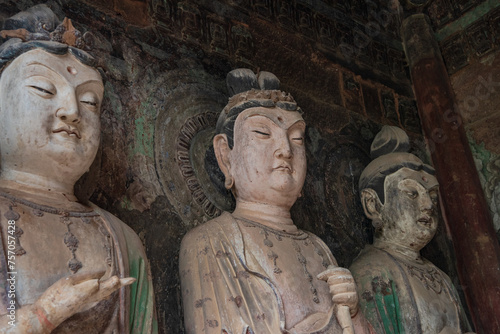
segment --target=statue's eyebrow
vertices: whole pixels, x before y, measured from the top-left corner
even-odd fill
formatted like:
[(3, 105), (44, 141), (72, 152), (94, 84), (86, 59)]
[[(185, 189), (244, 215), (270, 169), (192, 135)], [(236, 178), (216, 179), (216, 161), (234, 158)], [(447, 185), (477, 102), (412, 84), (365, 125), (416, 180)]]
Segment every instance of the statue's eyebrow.
[[(245, 120), (247, 120), (253, 117), (257, 116), (264, 117), (272, 121), (273, 123), (274, 124), (279, 127), (281, 128), (283, 127), (279, 125), (273, 117), (269, 117), (269, 116), (265, 114), (255, 113), (257, 114), (252, 114), (245, 117)], [(293, 127), (298, 123), (300, 122), (305, 124), (305, 121), (302, 119), (298, 119), (288, 127), (286, 128), (289, 129)]]
[(29, 63), (28, 62), (27, 66), (40, 66), (44, 67), (48, 69), (52, 72), (57, 73), (56, 71), (55, 71), (51, 68), (44, 64), (37, 61), (34, 61)]
[[(26, 67), (31, 66), (41, 66), (49, 70), (53, 73), (58, 75), (59, 76), (63, 76), (59, 72), (49, 67), (45, 64), (39, 62), (35, 60), (27, 64)], [(78, 84), (78, 87), (82, 86), (86, 84), (93, 83), (97, 84), (101, 87), (104, 88), (102, 81), (101, 81), (97, 79), (89, 79), (88, 81), (82, 82)]]

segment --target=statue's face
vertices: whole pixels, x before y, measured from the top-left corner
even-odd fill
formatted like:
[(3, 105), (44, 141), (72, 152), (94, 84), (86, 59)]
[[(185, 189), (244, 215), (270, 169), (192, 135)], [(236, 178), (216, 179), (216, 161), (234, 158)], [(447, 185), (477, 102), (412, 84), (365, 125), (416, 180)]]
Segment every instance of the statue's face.
[(77, 179), (87, 170), (95, 157), (100, 141), (100, 106), (103, 95), (103, 86), (101, 77), (95, 69), (81, 63), (72, 54), (55, 55), (36, 48), (19, 56), (5, 69), (0, 78), (0, 145), (2, 160), (2, 170), (13, 169), (18, 171), (44, 175), (45, 169), (59, 169), (65, 173), (74, 173)]
[(385, 202), (381, 211), (381, 216), (384, 226), (384, 236), (387, 240), (419, 250), (425, 246), (434, 236), (438, 225), (438, 213), (437, 209), (438, 201), (438, 184), (435, 177), (423, 171), (415, 171), (408, 168), (403, 168), (386, 177), (384, 185), (385, 189)]
[(234, 129), (234, 146), (229, 155), (231, 167), (231, 174), (234, 178), (235, 184), (235, 194), (237, 199), (252, 202), (291, 207), (299, 195), (305, 179), (306, 171), (306, 161), (304, 141), (305, 129), (305, 123), (300, 114), (294, 111), (288, 111), (278, 108), (255, 107), (246, 110), (237, 117)]

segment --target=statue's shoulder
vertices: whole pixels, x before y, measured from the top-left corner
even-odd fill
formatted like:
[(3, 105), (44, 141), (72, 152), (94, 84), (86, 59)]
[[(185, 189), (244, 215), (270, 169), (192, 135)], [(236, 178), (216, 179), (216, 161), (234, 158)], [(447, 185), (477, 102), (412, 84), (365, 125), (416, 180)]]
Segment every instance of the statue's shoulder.
[(109, 212), (99, 207), (93, 203), (89, 203), (89, 205), (101, 218), (106, 226), (114, 232), (114, 236), (118, 239), (118, 243), (123, 247), (134, 249), (140, 250), (142, 255), (146, 254), (143, 249), (143, 244), (136, 232), (129, 226), (116, 216)]
[(202, 224), (188, 231), (181, 242), (181, 249), (187, 245), (194, 245), (208, 242), (210, 240), (235, 236), (241, 237), (241, 233), (235, 220), (229, 212), (223, 212), (221, 215)]
[(375, 275), (383, 271), (386, 271), (394, 266), (394, 262), (387, 253), (371, 245), (366, 245), (365, 247), (355, 259), (349, 269), (353, 274), (360, 274), (368, 272), (372, 275)]

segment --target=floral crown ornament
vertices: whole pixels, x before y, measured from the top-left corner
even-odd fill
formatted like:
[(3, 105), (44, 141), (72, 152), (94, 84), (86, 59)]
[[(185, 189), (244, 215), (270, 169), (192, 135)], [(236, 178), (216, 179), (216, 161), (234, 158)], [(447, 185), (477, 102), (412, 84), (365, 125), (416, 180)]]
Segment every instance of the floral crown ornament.
[(66, 18), (61, 22), (50, 8), (44, 4), (39, 4), (6, 19), (0, 32), (0, 37), (5, 41), (0, 46), (0, 71), (13, 59), (23, 53), (36, 48), (41, 48), (55, 54), (63, 54), (70, 52), (86, 65), (95, 66), (93, 57), (84, 51), (89, 49), (89, 41), (92, 37), (87, 33), (83, 34), (74, 27), (70, 19)]
[(228, 73), (226, 79), (227, 86), (230, 96), (228, 103), (221, 112), (218, 119), (216, 127), (216, 133), (223, 133), (227, 134), (229, 147), (233, 148), (233, 132), (235, 120), (240, 113), (249, 108), (258, 107), (272, 108), (277, 107), (289, 111), (296, 111), (302, 114), (302, 110), (297, 104), (294, 99), (289, 93), (279, 90), (280, 80), (271, 72), (261, 71), (256, 74), (251, 69), (239, 68)]

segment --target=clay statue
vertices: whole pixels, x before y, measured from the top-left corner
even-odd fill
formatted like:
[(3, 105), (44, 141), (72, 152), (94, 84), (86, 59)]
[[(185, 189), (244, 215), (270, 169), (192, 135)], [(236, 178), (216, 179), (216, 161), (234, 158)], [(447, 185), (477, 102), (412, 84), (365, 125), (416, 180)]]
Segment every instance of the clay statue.
[(256, 75), (249, 69), (236, 69), (227, 75), (228, 90), (232, 96), (218, 119), (213, 145), (218, 164), (225, 177), (225, 187), (231, 190), (236, 200), (236, 207), (233, 213), (225, 212), (220, 216), (189, 231), (182, 241), (180, 253), (180, 271), (186, 333), (264, 334), (291, 333), (343, 333), (353, 333), (368, 333), (370, 326), (358, 311), (358, 298), (352, 276), (347, 269), (338, 267), (335, 259), (326, 245), (312, 233), (299, 230), (291, 219), (290, 209), (300, 195), (306, 174), (305, 125), (300, 109), (291, 95), (279, 90), (279, 81), (272, 73), (262, 72)]
[(7, 19), (0, 34), (6, 40), (0, 47), (0, 147), (1, 159), (0, 182), (0, 333), (156, 333), (151, 276), (142, 243), (134, 232), (116, 217), (92, 204), (84, 205), (75, 198), (73, 188), (76, 182), (89, 168), (96, 155), (100, 141), (100, 109), (104, 87), (100, 73), (92, 65), (93, 57), (76, 47), (83, 45), (84, 39), (67, 18), (62, 25), (52, 11), (44, 5), (38, 5)]
[(374, 244), (367, 246), (355, 260), (350, 269), (357, 283), (360, 300), (361, 310), (374, 327), (377, 333), (424, 333), (428, 334), (463, 333), (470, 329), (456, 290), (447, 275), (433, 264), (420, 255), (420, 250), (432, 240), (438, 226), (438, 185), (433, 167), (425, 164), (413, 154), (408, 153), (410, 146), (408, 137), (404, 131), (396, 127), (384, 126), (374, 139), (371, 149), (372, 161), (364, 170), (360, 177), (359, 186), (362, 204), (366, 215), (372, 222), (375, 229)]

